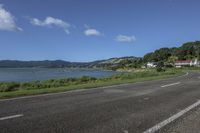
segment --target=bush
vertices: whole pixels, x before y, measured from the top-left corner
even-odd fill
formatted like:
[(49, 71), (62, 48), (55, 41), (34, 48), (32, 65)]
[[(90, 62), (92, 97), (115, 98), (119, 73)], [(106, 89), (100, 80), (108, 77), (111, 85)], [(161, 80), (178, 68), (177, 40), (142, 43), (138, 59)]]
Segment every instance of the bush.
[(98, 80), (94, 77), (84, 76), (80, 77), (79, 79), (81, 83), (85, 83), (91, 81), (93, 81)]
[(157, 72), (164, 72), (165, 70), (165, 69), (161, 67), (158, 67), (156, 68)]
[(20, 85), (19, 83), (12, 82), (10, 83), (1, 83), (0, 86), (0, 92), (6, 92), (13, 91), (19, 89)]
[(156, 68), (157, 72), (164, 72), (165, 71), (164, 66), (164, 62), (163, 61), (159, 61)]

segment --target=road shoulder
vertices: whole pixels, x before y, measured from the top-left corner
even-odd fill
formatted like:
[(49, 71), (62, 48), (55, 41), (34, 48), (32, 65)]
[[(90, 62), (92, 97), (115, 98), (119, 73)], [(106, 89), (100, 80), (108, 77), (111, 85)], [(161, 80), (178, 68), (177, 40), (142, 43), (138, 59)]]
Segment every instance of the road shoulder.
[(196, 133), (200, 132), (200, 107), (197, 107), (197, 108), (189, 112), (185, 115), (176, 121), (175, 121), (159, 131), (159, 133)]

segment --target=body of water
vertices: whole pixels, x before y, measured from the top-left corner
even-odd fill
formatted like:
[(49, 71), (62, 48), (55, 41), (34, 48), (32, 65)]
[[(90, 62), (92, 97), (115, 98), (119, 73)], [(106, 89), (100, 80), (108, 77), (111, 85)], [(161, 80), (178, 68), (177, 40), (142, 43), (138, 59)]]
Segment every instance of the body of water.
[(105, 77), (110, 76), (114, 74), (116, 74), (116, 72), (112, 71), (108, 71), (92, 69), (76, 69), (58, 68), (0, 68), (0, 82), (8, 82), (12, 81), (19, 82), (25, 82), (38, 80), (57, 79), (71, 77), (91, 76), (94, 77)]

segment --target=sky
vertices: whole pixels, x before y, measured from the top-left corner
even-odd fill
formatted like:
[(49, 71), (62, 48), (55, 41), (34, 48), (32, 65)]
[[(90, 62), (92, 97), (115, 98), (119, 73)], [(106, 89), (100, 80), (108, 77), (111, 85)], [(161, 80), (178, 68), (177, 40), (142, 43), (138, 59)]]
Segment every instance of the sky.
[(42, 0), (0, 0), (0, 60), (4, 60), (8, 59), (13, 60), (63, 60), (77, 62), (85, 62), (115, 57), (130, 56), (137, 56), (141, 57), (146, 54), (162, 47), (177, 47), (186, 42), (200, 40), (200, 18), (199, 16), (200, 10), (199, 6), (200, 2), (199, 0)]

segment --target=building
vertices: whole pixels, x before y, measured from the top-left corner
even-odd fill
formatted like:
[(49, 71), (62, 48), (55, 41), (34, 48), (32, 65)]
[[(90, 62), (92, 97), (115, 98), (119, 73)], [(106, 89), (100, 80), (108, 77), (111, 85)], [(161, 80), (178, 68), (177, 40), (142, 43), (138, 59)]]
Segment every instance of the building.
[(174, 66), (175, 64), (175, 67), (190, 66), (199, 66), (199, 62), (200, 63), (197, 59), (193, 60), (179, 60), (175, 61)]
[(157, 67), (157, 63), (155, 62), (148, 62), (147, 64), (147, 68), (156, 68)]

